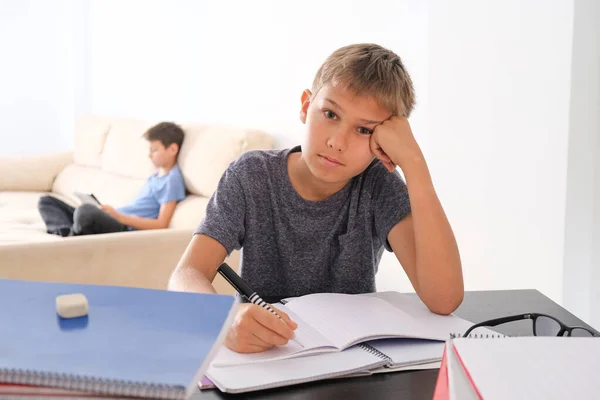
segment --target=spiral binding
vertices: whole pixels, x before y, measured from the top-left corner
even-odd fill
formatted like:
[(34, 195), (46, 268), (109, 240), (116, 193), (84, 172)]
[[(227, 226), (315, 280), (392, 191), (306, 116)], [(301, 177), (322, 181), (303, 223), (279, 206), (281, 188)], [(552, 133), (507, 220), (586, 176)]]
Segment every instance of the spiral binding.
[(361, 343), (357, 345), (362, 348), (364, 350), (372, 354), (389, 362), (393, 362), (392, 358), (391, 358), (385, 354), (373, 347), (365, 343)]
[(513, 336), (501, 334), (470, 334), (466, 336), (462, 334), (451, 333), (450, 336), (451, 339), (462, 338), (472, 338), (485, 339), (508, 338)]
[(161, 399), (176, 400), (185, 398), (186, 388), (181, 386), (146, 384), (130, 381), (102, 379), (90, 377), (58, 373), (51, 373), (31, 370), (13, 369), (0, 369), (0, 382), (7, 384), (17, 384), (50, 387), (67, 390), (76, 391), (87, 392), (100, 395), (128, 396)]

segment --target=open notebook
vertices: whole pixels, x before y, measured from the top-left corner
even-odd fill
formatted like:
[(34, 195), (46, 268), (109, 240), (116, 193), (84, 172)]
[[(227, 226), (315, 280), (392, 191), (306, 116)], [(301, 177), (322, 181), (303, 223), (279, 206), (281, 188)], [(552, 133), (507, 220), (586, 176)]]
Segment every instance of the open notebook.
[(507, 337), (491, 339), (458, 338), (447, 341), (433, 400), (458, 400), (543, 399), (547, 400), (560, 399), (589, 399), (600, 398), (600, 386), (597, 381), (597, 374), (600, 369), (600, 338), (562, 337)]
[(428, 369), (439, 368), (444, 346), (444, 342), (413, 339), (385, 339), (356, 345), (342, 351), (317, 354), (303, 357), (283, 359), (261, 363), (260, 365), (249, 364), (221, 367), (210, 366), (207, 372), (208, 377), (222, 392), (239, 393), (291, 385), (334, 378), (363, 376), (376, 373), (391, 372), (413, 369)]
[(380, 292), (362, 295), (319, 294), (292, 299), (276, 306), (287, 312), (299, 325), (296, 341), (301, 345), (293, 343), (256, 354), (238, 354), (223, 347), (207, 371), (207, 377), (223, 392), (238, 393), (333, 378), (356, 376), (413, 369), (430, 369), (439, 367), (446, 339), (453, 333), (463, 333), (472, 323), (455, 316), (442, 316), (431, 313), (417, 297), (393, 292)]
[(451, 333), (464, 332), (472, 323), (452, 315), (444, 316), (431, 313), (416, 297), (394, 292), (380, 292), (366, 295), (330, 294), (313, 294), (287, 300), (275, 305), (287, 313), (298, 325), (295, 334), (295, 341), (290, 341), (287, 345), (273, 348), (261, 353), (249, 354), (242, 354), (234, 352), (225, 347), (221, 348), (212, 365), (218, 367), (257, 363), (291, 358), (315, 354), (338, 352), (363, 342), (388, 338), (410, 338), (436, 340), (444, 342)]

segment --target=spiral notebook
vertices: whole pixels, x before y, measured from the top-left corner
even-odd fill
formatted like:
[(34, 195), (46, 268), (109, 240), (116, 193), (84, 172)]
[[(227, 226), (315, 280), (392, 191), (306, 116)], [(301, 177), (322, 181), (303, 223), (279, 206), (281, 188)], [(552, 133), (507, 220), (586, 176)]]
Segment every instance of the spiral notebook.
[[(196, 383), (204, 374), (222, 342), (234, 316), (234, 296), (184, 293), (159, 290), (104, 286), (36, 282), (0, 279), (0, 383), (6, 384), (4, 390), (32, 389), (16, 385), (25, 385), (85, 392), (114, 396), (131, 396), (168, 399), (181, 399), (196, 389)], [(88, 316), (63, 320), (56, 314), (55, 299), (59, 294), (83, 293), (88, 299), (89, 311)]]
[(445, 342), (453, 332), (465, 332), (473, 323), (452, 315), (444, 316), (431, 313), (417, 297), (395, 292), (381, 292), (361, 295), (319, 294), (284, 300), (278, 307), (288, 313), (299, 326), (296, 332), (296, 340), (303, 348), (293, 343), (256, 354), (237, 354), (223, 347), (207, 371), (207, 376), (221, 391), (235, 393), (271, 388), (333, 378), (357, 376), (414, 369), (424, 369), (439, 368)]
[(222, 347), (212, 365), (219, 367), (259, 363), (324, 353), (339, 352), (358, 344), (374, 340), (390, 338), (405, 338), (434, 340), (445, 342), (451, 333), (464, 331), (470, 327), (471, 323), (454, 315), (444, 316), (431, 313), (417, 297), (395, 292), (379, 292), (366, 295), (355, 295), (331, 293), (313, 294), (286, 300), (276, 306), (288, 314), (298, 325), (295, 334), (295, 339), (284, 346), (276, 347), (261, 353), (249, 354), (241, 354)]
[(328, 379), (369, 375), (374, 373), (393, 372), (411, 369), (426, 369), (439, 368), (444, 346), (443, 342), (416, 340), (410, 339), (375, 341), (356, 345), (339, 352), (333, 352), (288, 359), (283, 359), (262, 363), (258, 365), (240, 365), (224, 367), (211, 366), (206, 373), (208, 377), (221, 392), (240, 393), (292, 385)]
[(596, 376), (600, 366), (600, 338), (594, 337), (506, 337), (498, 336), (494, 338), (462, 338), (450, 339), (446, 344), (443, 358), (434, 394), (434, 400), (461, 400), (540, 399), (551, 400), (600, 398), (600, 389)]

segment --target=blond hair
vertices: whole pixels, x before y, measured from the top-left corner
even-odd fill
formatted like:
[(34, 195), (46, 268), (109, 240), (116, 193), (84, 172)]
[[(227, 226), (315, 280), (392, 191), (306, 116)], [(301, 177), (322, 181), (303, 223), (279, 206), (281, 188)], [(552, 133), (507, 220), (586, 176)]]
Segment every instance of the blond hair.
[(381, 106), (387, 109), (394, 115), (410, 116), (415, 104), (415, 95), (412, 81), (399, 56), (390, 50), (376, 44), (365, 43), (345, 46), (334, 51), (325, 61), (318, 70), (313, 82), (312, 91), (314, 97), (324, 85), (330, 84), (334, 86), (341, 85), (357, 94), (374, 97)]

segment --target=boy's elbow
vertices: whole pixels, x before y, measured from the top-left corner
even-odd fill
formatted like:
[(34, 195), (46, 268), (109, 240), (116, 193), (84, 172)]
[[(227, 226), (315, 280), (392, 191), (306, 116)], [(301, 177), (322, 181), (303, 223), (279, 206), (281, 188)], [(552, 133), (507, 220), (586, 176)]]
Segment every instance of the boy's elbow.
[(159, 217), (156, 221), (155, 219), (154, 228), (155, 229), (165, 229), (169, 228), (170, 222), (170, 217), (169, 219), (165, 218), (161, 218), (159, 215)]
[(461, 290), (449, 296), (446, 296), (439, 298), (434, 302), (429, 302), (432, 304), (426, 304), (429, 310), (433, 313), (441, 315), (448, 315), (452, 313), (462, 304), (464, 297), (464, 290)]
[(158, 219), (157, 219), (150, 222), (144, 222), (146, 223), (136, 225), (132, 225), (132, 227), (138, 230), (156, 230), (165, 229), (169, 228), (169, 223), (166, 223)]
[(167, 220), (166, 222), (162, 222), (158, 225), (158, 229), (168, 229), (169, 227), (169, 223)]

